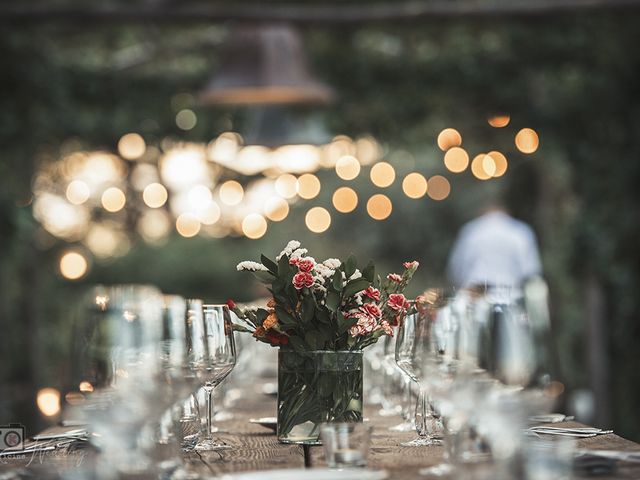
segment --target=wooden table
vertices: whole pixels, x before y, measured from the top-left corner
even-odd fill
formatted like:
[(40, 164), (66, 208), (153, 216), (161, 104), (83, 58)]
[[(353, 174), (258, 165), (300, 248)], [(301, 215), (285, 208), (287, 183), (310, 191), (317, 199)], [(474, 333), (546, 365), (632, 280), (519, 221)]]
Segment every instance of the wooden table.
[[(213, 452), (204, 454), (190, 453), (185, 455), (185, 463), (188, 469), (205, 477), (214, 477), (226, 473), (246, 471), (305, 467), (305, 453), (302, 446), (279, 444), (274, 433), (260, 426), (249, 423), (248, 418), (275, 416), (276, 399), (261, 393), (259, 385), (255, 385), (246, 391), (231, 409), (233, 419), (218, 423), (218, 427), (226, 432), (217, 435), (218, 439), (235, 448), (217, 453)], [(374, 428), (369, 464), (373, 468), (384, 468), (390, 473), (389, 478), (396, 480), (416, 479), (420, 468), (439, 463), (442, 458), (442, 447), (401, 447), (400, 443), (415, 438), (415, 433), (403, 433), (391, 432), (387, 428), (400, 422), (400, 417), (382, 417), (377, 414), (377, 406), (367, 406), (364, 411)], [(26, 464), (28, 460), (12, 460), (0, 462), (0, 479), (9, 472), (28, 472), (34, 478), (56, 477), (50, 474), (56, 462), (74, 460), (57, 456), (49, 457), (45, 454)], [(640, 445), (615, 435), (611, 434), (576, 440), (578, 448), (640, 451)], [(614, 475), (587, 478), (610, 479), (640, 479), (640, 465), (620, 464)], [(309, 448), (307, 459), (313, 467), (325, 467), (322, 447), (315, 446)]]

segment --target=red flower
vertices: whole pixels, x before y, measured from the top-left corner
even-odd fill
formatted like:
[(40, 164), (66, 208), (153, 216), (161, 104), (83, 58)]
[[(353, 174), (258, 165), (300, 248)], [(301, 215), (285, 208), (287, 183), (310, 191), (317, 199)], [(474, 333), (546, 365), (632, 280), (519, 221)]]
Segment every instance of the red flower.
[(372, 317), (379, 318), (382, 316), (382, 312), (380, 308), (375, 304), (371, 303), (368, 303), (363, 305), (360, 309), (361, 310), (367, 314)]
[(401, 283), (402, 281), (402, 277), (399, 275), (395, 273), (391, 273), (387, 275), (387, 279), (393, 282), (397, 283)]
[(273, 346), (286, 345), (290, 342), (288, 336), (271, 330), (267, 332), (266, 337), (269, 342)]
[(236, 304), (232, 299), (228, 299), (226, 302), (226, 306), (227, 305), (229, 309), (233, 310), (235, 309), (237, 305)]
[(289, 264), (292, 265), (298, 265), (298, 264), (301, 259), (300, 257), (292, 257), (291, 259), (290, 257)]
[(297, 265), (300, 272), (311, 272), (315, 266), (315, 262), (313, 260), (304, 258), (298, 260)]
[(371, 299), (376, 301), (380, 301), (380, 291), (377, 289), (373, 287), (369, 286), (368, 288), (363, 291), (364, 295)]
[(419, 266), (419, 262), (415, 261), (408, 262), (404, 262), (403, 265), (405, 269), (416, 268)]
[(391, 309), (397, 312), (402, 312), (409, 307), (409, 303), (406, 299), (403, 294), (390, 294), (388, 299), (387, 306)]
[(292, 282), (294, 286), (297, 290), (301, 290), (303, 288), (308, 288), (312, 286), (314, 282), (313, 276), (307, 272), (298, 272), (293, 278)]

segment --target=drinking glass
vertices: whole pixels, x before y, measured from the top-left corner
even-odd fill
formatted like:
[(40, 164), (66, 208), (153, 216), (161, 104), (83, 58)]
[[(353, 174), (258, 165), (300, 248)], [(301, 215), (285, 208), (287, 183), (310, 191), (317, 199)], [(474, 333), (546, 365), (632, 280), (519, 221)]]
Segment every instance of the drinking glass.
[(71, 415), (87, 422), (103, 453), (100, 457), (105, 462), (98, 468), (119, 473), (136, 473), (147, 471), (152, 464), (143, 445), (146, 440), (144, 433), (150, 430), (142, 428), (152, 420), (157, 419), (166, 407), (165, 403), (155, 400), (164, 398), (163, 381), (159, 350), (162, 326), (162, 295), (155, 287), (135, 285), (121, 285), (110, 287), (98, 286), (91, 289), (75, 329), (74, 370), (73, 390), (68, 393), (66, 397), (74, 400), (75, 408), (71, 407)]
[[(200, 310), (199, 316), (203, 326), (203, 346), (198, 373), (200, 379), (206, 392), (207, 402), (206, 410), (207, 418), (207, 428), (205, 437), (194, 448), (199, 451), (208, 451), (228, 449), (233, 447), (216, 442), (212, 435), (213, 397), (214, 388), (221, 383), (234, 368), (236, 360), (236, 352), (229, 308), (225, 305), (204, 305)], [(198, 312), (194, 309), (194, 315), (198, 317)]]
[(397, 332), (395, 358), (397, 365), (419, 386), (419, 393), (415, 413), (415, 421), (418, 438), (401, 445), (406, 446), (417, 446), (442, 445), (439, 421), (432, 409), (425, 380), (427, 363), (426, 359), (432, 347), (428, 330), (430, 326), (427, 317), (416, 312), (405, 316)]
[(362, 468), (366, 467), (369, 450), (372, 427), (361, 423), (323, 423), (320, 428), (320, 435), (324, 449), (326, 462), (329, 468), (343, 469), (348, 468)]

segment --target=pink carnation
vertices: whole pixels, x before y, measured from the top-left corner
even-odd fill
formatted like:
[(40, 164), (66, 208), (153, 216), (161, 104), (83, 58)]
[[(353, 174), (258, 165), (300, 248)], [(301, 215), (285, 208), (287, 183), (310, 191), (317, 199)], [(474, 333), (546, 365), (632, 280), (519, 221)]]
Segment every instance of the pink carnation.
[(301, 290), (303, 288), (307, 288), (311, 287), (314, 283), (314, 278), (310, 273), (306, 272), (298, 272), (293, 278), (292, 282), (294, 286), (297, 290)]
[(388, 321), (383, 320), (380, 325), (379, 327), (382, 328), (386, 335), (391, 336), (393, 336), (393, 329), (389, 323)]
[(290, 266), (291, 265), (296, 265), (296, 267), (301, 260), (301, 258), (299, 257), (291, 257), (289, 261)]
[(359, 325), (355, 325), (351, 327), (350, 326), (349, 333), (352, 337), (356, 337), (364, 335), (366, 333), (364, 329), (360, 326)]
[(403, 265), (405, 269), (416, 268), (419, 266), (419, 262), (415, 261), (408, 262), (404, 262)]
[(363, 305), (360, 309), (363, 313), (365, 313), (369, 316), (377, 318), (379, 318), (382, 316), (382, 312), (380, 308), (375, 304), (371, 303), (368, 303)]
[(364, 295), (371, 299), (376, 301), (380, 301), (380, 291), (377, 289), (373, 287), (369, 286), (368, 288), (363, 291)]
[(402, 281), (402, 277), (399, 275), (395, 273), (391, 273), (387, 275), (387, 279), (393, 282), (397, 283), (401, 283)]
[(311, 272), (315, 266), (315, 262), (313, 260), (306, 258), (300, 258), (302, 259), (298, 259), (297, 266), (300, 272)]
[(397, 312), (401, 312), (405, 310), (409, 307), (409, 303), (406, 299), (403, 294), (390, 294), (388, 299), (387, 306), (391, 309)]

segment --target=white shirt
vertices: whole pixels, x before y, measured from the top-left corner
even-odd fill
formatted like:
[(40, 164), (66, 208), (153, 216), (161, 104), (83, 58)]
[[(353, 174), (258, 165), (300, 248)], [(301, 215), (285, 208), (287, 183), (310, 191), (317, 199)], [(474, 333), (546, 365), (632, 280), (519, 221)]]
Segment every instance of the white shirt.
[(541, 274), (541, 263), (534, 232), (528, 225), (500, 211), (493, 211), (469, 222), (462, 227), (449, 258), (448, 275), (453, 284), (459, 287), (484, 284), (493, 285), (520, 285), (527, 277)]

